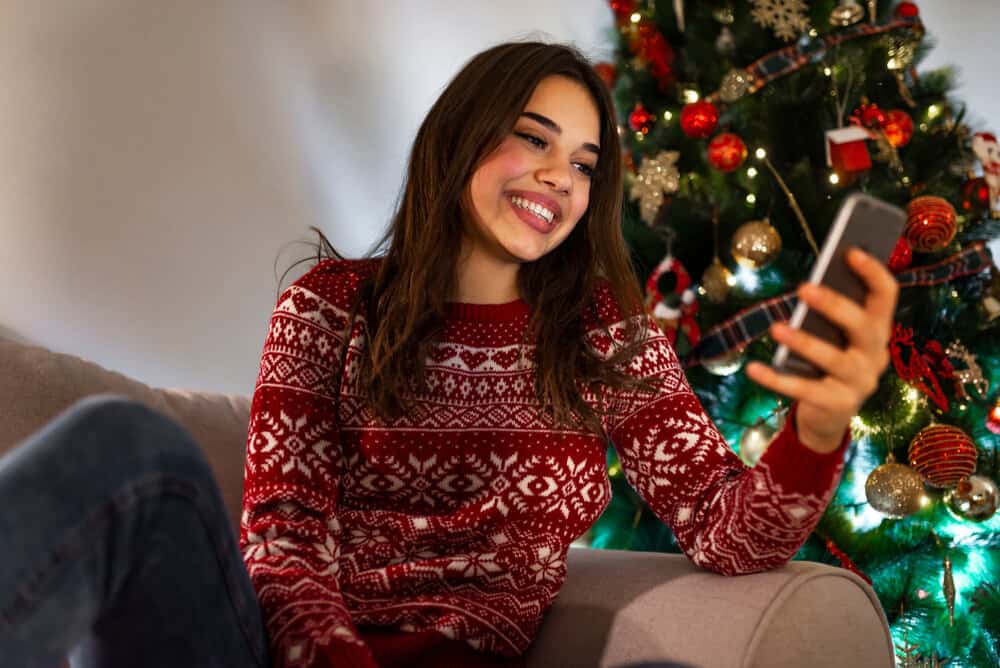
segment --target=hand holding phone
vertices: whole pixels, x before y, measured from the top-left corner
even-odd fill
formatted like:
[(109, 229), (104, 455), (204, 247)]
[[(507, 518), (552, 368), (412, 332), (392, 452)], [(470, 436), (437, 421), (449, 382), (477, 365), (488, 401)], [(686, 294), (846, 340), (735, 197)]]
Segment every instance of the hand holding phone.
[[(833, 223), (809, 277), (809, 283), (822, 285), (844, 295), (860, 305), (864, 304), (868, 290), (865, 284), (846, 263), (846, 254), (852, 248), (860, 248), (885, 265), (897, 242), (906, 219), (906, 214), (901, 208), (862, 193), (855, 193), (846, 198)], [(824, 316), (809, 308), (801, 299), (793, 312), (788, 324), (792, 328), (806, 332), (841, 349), (845, 348), (847, 339), (843, 332)], [(825, 373), (811, 362), (805, 359), (782, 344), (778, 348), (772, 361), (773, 366), (779, 371), (809, 378), (821, 378)]]

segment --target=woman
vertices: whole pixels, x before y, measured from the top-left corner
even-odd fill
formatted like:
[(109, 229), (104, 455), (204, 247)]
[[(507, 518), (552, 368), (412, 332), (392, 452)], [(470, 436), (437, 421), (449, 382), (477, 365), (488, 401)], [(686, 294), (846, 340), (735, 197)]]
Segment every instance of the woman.
[[(41, 665), (43, 648), (64, 649), (95, 627), (88, 656), (126, 658), (125, 648), (159, 647), (153, 628), (128, 638), (146, 603), (182, 610), (200, 600), (200, 613), (171, 621), (197, 665), (322, 666), (518, 666), (564, 579), (566, 548), (594, 522), (610, 499), (604, 452), (613, 442), (629, 481), (674, 533), (693, 562), (726, 575), (776, 568), (792, 557), (817, 523), (836, 486), (848, 437), (847, 425), (884, 370), (897, 286), (886, 269), (858, 252), (850, 263), (871, 289), (864, 308), (814, 285), (803, 288), (801, 298), (846, 330), (850, 344), (845, 351), (777, 325), (772, 335), (829, 373), (818, 381), (781, 376), (760, 363), (747, 366), (751, 379), (794, 400), (785, 428), (751, 470), (731, 452), (693, 394), (666, 339), (643, 311), (620, 230), (621, 158), (610, 95), (585, 59), (569, 46), (519, 43), (493, 47), (472, 59), (442, 93), (417, 133), (401, 204), (376, 257), (322, 260), (281, 294), (271, 319), (251, 408), (240, 541), (246, 572), (238, 568), (232, 537), (210, 528), (200, 542), (189, 539), (192, 524), (224, 526), (221, 502), (191, 440), (162, 418), (124, 402), (89, 401), (44, 430), (0, 465), (0, 490), (28, 494), (35, 476), (58, 461), (59, 443), (87, 434), (111, 456), (126, 441), (153, 439), (167, 455), (151, 462), (114, 462), (113, 485), (130, 489), (151, 477), (187, 503), (168, 504), (166, 495), (147, 504), (159, 524), (121, 512), (130, 537), (152, 531), (186, 547), (155, 561), (102, 532), (87, 590), (47, 597), (36, 586), (0, 599), (0, 650), (25, 658), (16, 665)], [(75, 625), (50, 623), (74, 593), (88, 602)], [(174, 561), (199, 574), (200, 588), (166, 587)], [(47, 540), (23, 552), (21, 566), (33, 555), (65, 554)], [(42, 609), (33, 622), (12, 625), (13, 610)], [(66, 532), (83, 524), (80, 513), (68, 513)], [(212, 507), (192, 516), (179, 506)]]

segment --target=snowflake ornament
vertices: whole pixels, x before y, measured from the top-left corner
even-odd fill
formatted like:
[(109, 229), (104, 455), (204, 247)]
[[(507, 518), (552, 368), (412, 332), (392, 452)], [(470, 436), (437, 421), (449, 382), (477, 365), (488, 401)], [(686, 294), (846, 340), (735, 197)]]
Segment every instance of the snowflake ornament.
[(658, 212), (664, 201), (665, 195), (675, 193), (679, 188), (679, 173), (676, 163), (680, 155), (678, 151), (661, 151), (654, 157), (647, 157), (642, 163), (630, 191), (631, 199), (640, 201), (640, 216), (649, 226), (653, 226)]
[(752, 16), (754, 21), (763, 27), (773, 29), (776, 36), (786, 41), (794, 40), (810, 29), (808, 14), (808, 6), (804, 0), (750, 0), (753, 5)]

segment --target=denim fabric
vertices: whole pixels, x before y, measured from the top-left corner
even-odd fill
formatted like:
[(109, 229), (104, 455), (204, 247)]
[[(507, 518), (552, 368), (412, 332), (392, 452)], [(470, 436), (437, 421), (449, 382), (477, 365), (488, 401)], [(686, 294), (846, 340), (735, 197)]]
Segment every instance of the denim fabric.
[(74, 667), (268, 667), (267, 642), (259, 607), (210, 468), (194, 439), (178, 424), (138, 403), (119, 397), (100, 395), (81, 400), (0, 460), (0, 663), (4, 666), (53, 668), (69, 656)]

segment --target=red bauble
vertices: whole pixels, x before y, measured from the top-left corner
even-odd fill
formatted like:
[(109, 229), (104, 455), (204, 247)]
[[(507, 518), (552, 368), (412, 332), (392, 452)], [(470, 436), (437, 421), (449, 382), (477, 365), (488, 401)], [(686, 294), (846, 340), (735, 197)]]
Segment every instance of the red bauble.
[(898, 4), (894, 11), (896, 16), (902, 18), (911, 18), (919, 16), (919, 9), (917, 5), (912, 2), (905, 1)]
[(939, 251), (946, 247), (954, 237), (957, 230), (957, 213), (950, 203), (940, 197), (927, 195), (915, 198), (907, 204), (907, 221), (905, 225), (903, 235), (915, 251), (926, 253)]
[(607, 62), (599, 62), (594, 65), (594, 69), (599, 76), (609, 88), (613, 88), (617, 77), (617, 71), (614, 64)]
[(741, 138), (733, 133), (721, 133), (712, 139), (708, 146), (708, 160), (713, 167), (725, 173), (733, 171), (743, 164), (748, 154), (747, 147)]
[(717, 108), (710, 102), (703, 100), (685, 105), (682, 110), (680, 118), (680, 123), (682, 130), (687, 136), (695, 138), (706, 138), (714, 132), (717, 126), (719, 115)]
[(898, 148), (907, 145), (913, 136), (913, 122), (910, 116), (904, 111), (896, 109), (886, 112), (884, 124), (882, 128), (890, 144), (894, 147)]
[(636, 104), (629, 117), (629, 124), (633, 131), (640, 132), (647, 134), (652, 126), (655, 122), (655, 115), (647, 111), (640, 102)]
[(886, 123), (886, 113), (873, 103), (864, 104), (857, 108), (852, 119), (864, 126), (868, 128), (880, 128)]
[(989, 186), (983, 177), (969, 179), (962, 187), (962, 210), (975, 214), (979, 213), (988, 209), (991, 202)]
[(901, 236), (891, 254), (888, 262), (888, 266), (891, 272), (898, 273), (908, 268), (912, 262), (912, 249), (908, 241)]
[(993, 407), (987, 414), (985, 421), (985, 425), (992, 433), (1000, 435), (1000, 400), (999, 398)]
[(619, 24), (627, 24), (630, 20), (631, 15), (637, 11), (637, 0), (611, 0), (609, 4)]
[(927, 484), (939, 488), (951, 488), (975, 471), (977, 458), (976, 446), (969, 436), (960, 429), (950, 425), (933, 424), (920, 431), (909, 445), (909, 458), (910, 466), (919, 473)]

